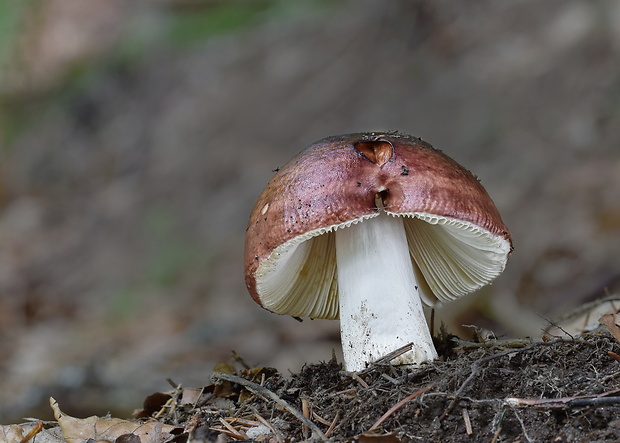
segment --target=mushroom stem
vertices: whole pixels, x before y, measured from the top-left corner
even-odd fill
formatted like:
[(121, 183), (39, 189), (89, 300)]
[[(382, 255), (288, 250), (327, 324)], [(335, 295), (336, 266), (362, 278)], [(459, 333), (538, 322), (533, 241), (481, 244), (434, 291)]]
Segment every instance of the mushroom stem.
[(388, 215), (381, 208), (381, 213), (375, 217), (336, 231), (336, 252), (340, 308), (341, 336), (346, 371), (362, 371), (368, 364), (404, 345), (413, 343), (413, 349), (394, 360), (391, 364), (416, 364), (436, 358), (437, 354), (427, 325), (418, 291), (418, 286), (410, 256), (402, 218)]

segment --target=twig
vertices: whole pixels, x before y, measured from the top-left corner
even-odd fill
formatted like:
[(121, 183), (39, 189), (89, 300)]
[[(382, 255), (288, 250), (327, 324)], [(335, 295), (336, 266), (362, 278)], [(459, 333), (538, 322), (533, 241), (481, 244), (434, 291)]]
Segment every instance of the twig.
[(248, 427), (255, 427), (260, 425), (261, 424), (259, 421), (246, 419), (238, 417), (231, 417), (229, 423), (232, 424), (239, 424)]
[(254, 414), (258, 421), (269, 428), (275, 437), (278, 443), (283, 443), (284, 441), (283, 437), (280, 432), (277, 431), (272, 425), (272, 424), (263, 417), (255, 410), (254, 409)]
[(467, 435), (472, 435), (473, 431), (469, 414), (467, 409), (465, 408), (463, 409), (462, 410), (462, 414), (465, 425)]
[(311, 412), (313, 418), (317, 421), (327, 426), (330, 426), (331, 424), (329, 421), (320, 416), (314, 411)]
[[(310, 419), (310, 411), (308, 399), (306, 397), (302, 397), (301, 399), (302, 407), (302, 414), (305, 418)], [(302, 432), (303, 436), (307, 441), (308, 435), (309, 427), (306, 424), (302, 425)]]
[(232, 350), (232, 355), (234, 360), (241, 364), (245, 369), (251, 369), (251, 366), (247, 364), (247, 363), (240, 355), (235, 352), (237, 351)]
[(527, 433), (524, 422), (523, 421), (515, 408), (511, 405), (509, 405), (515, 415), (521, 426), (525, 439), (530, 443), (534, 443)]
[(217, 432), (223, 434), (236, 440), (244, 440), (244, 439), (240, 434), (236, 432), (232, 432), (226, 428), (222, 427), (212, 426), (208, 428), (210, 429), (209, 430)]
[(495, 428), (497, 426), (496, 432), (495, 432), (491, 441), (491, 443), (495, 443), (499, 437), (502, 429), (502, 424), (506, 410), (503, 408), (502, 410), (496, 413), (493, 419), (492, 424), (492, 428)]
[(537, 408), (547, 408), (551, 409), (558, 408), (572, 407), (597, 406), (620, 404), (620, 396), (614, 395), (620, 393), (620, 389), (617, 389), (596, 395), (588, 395), (568, 397), (558, 398), (534, 398), (526, 399), (510, 397), (506, 398), (505, 402), (512, 407), (517, 406), (533, 406)]
[(495, 443), (499, 437), (500, 433), (502, 429), (502, 426), (500, 425), (494, 435), (491, 441), (491, 443)]
[(605, 383), (610, 380), (620, 377), (620, 371), (606, 376), (601, 379), (601, 383)]
[(388, 418), (395, 412), (408, 402), (415, 398), (419, 396), (433, 387), (433, 385), (429, 385), (411, 394), (403, 399), (391, 408), (376, 422), (369, 428), (368, 433), (374, 430), (377, 428)]
[(154, 416), (155, 419), (158, 419), (162, 417), (166, 412), (170, 413), (175, 410), (176, 404), (176, 400), (173, 396), (166, 401), (166, 402)]
[(619, 355), (612, 351), (607, 351), (607, 354), (615, 360), (619, 362), (620, 362), (620, 355)]
[(349, 377), (350, 377), (359, 383), (363, 388), (368, 389), (369, 385), (357, 374), (359, 373), (345, 371), (341, 371), (341, 373)]
[(567, 404), (566, 406), (573, 407), (596, 406), (595, 407), (603, 406), (620, 404), (620, 397), (617, 396), (613, 397), (592, 398), (586, 399), (577, 399)]
[[(202, 396), (204, 392), (205, 387), (201, 387), (203, 388), (200, 388), (200, 392), (198, 396), (197, 396), (195, 401), (193, 404), (193, 408), (196, 408), (201, 399)], [(211, 393), (209, 394), (213, 396), (213, 394)]]
[[(590, 317), (593, 313), (595, 309), (607, 303), (611, 304), (610, 311), (617, 311), (617, 309), (613, 302), (620, 300), (620, 294), (611, 295), (607, 287), (603, 288), (605, 296), (596, 300), (582, 304), (576, 309), (561, 318), (558, 322), (563, 323), (571, 322), (585, 315), (586, 315), (583, 323), (582, 330), (586, 327)], [(544, 330), (547, 334), (551, 327), (556, 327), (567, 335), (573, 338), (573, 336), (556, 323), (538, 313), (536, 314), (540, 317), (546, 320), (550, 325)], [(612, 277), (612, 281), (616, 281), (618, 277), (619, 276)]]
[(247, 440), (248, 438), (247, 434), (243, 431), (239, 429), (239, 430), (235, 428), (227, 422), (227, 421), (220, 417), (219, 420), (222, 425), (236, 438), (240, 440)]
[[(534, 311), (536, 315), (547, 322), (548, 326), (543, 330), (542, 329), (543, 335), (543, 339), (546, 337), (556, 337), (555, 335), (551, 335), (549, 332), (552, 328), (556, 328), (572, 339), (574, 339), (574, 336), (557, 323), (551, 319), (545, 316), (538, 312)], [(565, 322), (570, 319), (570, 315), (564, 318), (563, 318), (561, 322)], [(574, 316), (577, 318), (579, 314)], [(571, 314), (572, 315), (575, 313)]]
[(338, 396), (346, 394), (351, 394), (357, 391), (359, 389), (356, 387), (352, 388), (349, 388), (341, 391), (335, 392), (330, 394), (331, 397)]
[(375, 361), (370, 363), (369, 367), (357, 373), (360, 375), (367, 373), (373, 370), (377, 366), (388, 364), (393, 360), (398, 357), (407, 352), (413, 349), (413, 342), (401, 347), (389, 353)]
[(329, 437), (334, 429), (340, 417), (339, 416), (340, 414), (338, 410), (332, 422), (329, 426), (329, 427), (325, 433), (326, 436)]
[(304, 424), (308, 426), (312, 431), (314, 437), (323, 440), (327, 440), (327, 438), (323, 432), (310, 420), (304, 417), (302, 413), (287, 402), (283, 400), (270, 390), (266, 388), (241, 377), (225, 373), (215, 372), (212, 377), (216, 379), (239, 384), (255, 394), (265, 397), (273, 401), (285, 409), (289, 412)]
[(26, 443), (28, 442), (40, 432), (43, 430), (43, 423), (42, 421), (38, 421), (32, 429), (21, 439), (19, 443)]
[(384, 373), (381, 373), (381, 377), (385, 379), (395, 385), (400, 385), (401, 383), (401, 381), (394, 379), (396, 378), (391, 377)]

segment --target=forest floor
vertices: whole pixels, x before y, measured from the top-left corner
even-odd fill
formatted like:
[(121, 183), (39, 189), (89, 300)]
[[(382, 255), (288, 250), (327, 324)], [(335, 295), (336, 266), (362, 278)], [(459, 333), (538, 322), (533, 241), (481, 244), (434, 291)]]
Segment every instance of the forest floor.
[[(123, 442), (318, 441), (322, 440), (373, 442), (423, 441), (428, 442), (510, 441), (529, 442), (619, 441), (620, 434), (620, 346), (607, 330), (600, 330), (570, 338), (549, 337), (541, 341), (519, 340), (497, 340), (463, 341), (447, 334), (435, 340), (441, 357), (418, 367), (395, 367), (386, 362), (379, 362), (358, 373), (346, 372), (334, 356), (331, 361), (304, 366), (299, 373), (284, 374), (273, 368), (252, 368), (236, 353), (231, 360), (217, 365), (211, 383), (202, 387), (183, 387), (169, 380), (173, 388), (168, 392), (151, 394), (130, 421), (97, 417), (74, 419), (61, 413), (58, 405), (53, 405), (60, 426), (53, 422), (35, 428), (36, 421), (26, 425), (41, 435), (37, 442), (60, 441), (60, 435), (68, 441), (73, 438)], [(5, 426), (0, 431), (7, 438), (10, 428)]]

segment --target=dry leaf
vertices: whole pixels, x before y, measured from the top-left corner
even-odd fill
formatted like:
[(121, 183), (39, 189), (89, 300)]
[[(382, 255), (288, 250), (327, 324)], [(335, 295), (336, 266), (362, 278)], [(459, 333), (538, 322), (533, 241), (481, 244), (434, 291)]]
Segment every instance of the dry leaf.
[(133, 415), (136, 418), (147, 418), (160, 411), (163, 406), (172, 398), (170, 394), (157, 392), (146, 397), (143, 403), (143, 409), (135, 411)]
[(197, 404), (199, 400), (203, 395), (205, 388), (184, 388), (182, 394), (180, 402), (181, 405), (186, 405), (188, 404), (193, 405)]
[(616, 312), (611, 312), (604, 315), (599, 318), (599, 323), (603, 324), (610, 332), (619, 343), (620, 341), (620, 329), (619, 320)]
[(26, 441), (40, 443), (65, 443), (58, 428), (52, 429), (42, 429), (40, 422), (30, 422), (30, 423), (6, 425), (0, 425), (0, 441), (4, 443), (21, 443)]
[(170, 436), (175, 427), (170, 425), (166, 425), (159, 422), (151, 422), (141, 423), (115, 418), (104, 418), (93, 416), (83, 419), (74, 418), (63, 413), (54, 399), (50, 397), (50, 404), (62, 431), (62, 434), (67, 443), (82, 443), (89, 439), (97, 440), (102, 439), (114, 440), (121, 436), (128, 434), (137, 436), (144, 443), (155, 441), (163, 441)]

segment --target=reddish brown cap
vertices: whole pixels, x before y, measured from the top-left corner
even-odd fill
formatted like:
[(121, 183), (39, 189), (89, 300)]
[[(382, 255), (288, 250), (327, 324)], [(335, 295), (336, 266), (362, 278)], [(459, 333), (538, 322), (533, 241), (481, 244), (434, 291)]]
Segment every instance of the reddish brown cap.
[(245, 281), (252, 298), (263, 307), (276, 313), (315, 318), (338, 318), (338, 305), (334, 231), (380, 214), (374, 198), (379, 197), (387, 214), (404, 217), (410, 252), (425, 301), (429, 303), (457, 298), (488, 283), (503, 271), (508, 256), (512, 249), (510, 235), (490, 197), (475, 176), (446, 155), (420, 139), (398, 133), (356, 133), (325, 138), (308, 147), (278, 171), (259, 197), (250, 217), (246, 233), (245, 254)]

